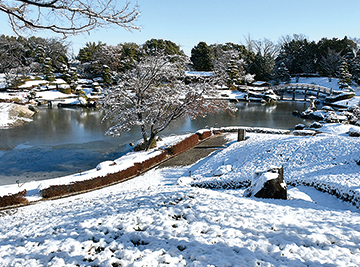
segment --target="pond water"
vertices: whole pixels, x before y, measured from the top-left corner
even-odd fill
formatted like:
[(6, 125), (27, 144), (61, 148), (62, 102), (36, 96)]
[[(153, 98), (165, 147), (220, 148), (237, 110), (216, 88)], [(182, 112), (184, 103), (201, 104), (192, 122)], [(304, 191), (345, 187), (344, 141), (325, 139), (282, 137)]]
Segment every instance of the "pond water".
[[(105, 132), (110, 126), (109, 122), (101, 123), (103, 113), (95, 110), (77, 109), (63, 109), (42, 107), (38, 114), (34, 117), (32, 122), (10, 129), (0, 129), (0, 185), (13, 184), (18, 180), (23, 183), (29, 181), (47, 179), (66, 175), (94, 168), (100, 162), (117, 158), (129, 151), (131, 147), (127, 144), (135, 142), (141, 138), (139, 131), (135, 129), (116, 138), (105, 136)], [(298, 123), (310, 123), (292, 115), (292, 111), (296, 109), (302, 111), (309, 105), (302, 102), (280, 102), (275, 105), (262, 105), (258, 103), (237, 103), (238, 110), (234, 115), (224, 112), (217, 114), (211, 114), (205, 118), (200, 118), (193, 120), (184, 118), (176, 121), (159, 136), (166, 136), (173, 134), (183, 134), (205, 128), (227, 126), (243, 126), (266, 127), (284, 129), (292, 129)]]

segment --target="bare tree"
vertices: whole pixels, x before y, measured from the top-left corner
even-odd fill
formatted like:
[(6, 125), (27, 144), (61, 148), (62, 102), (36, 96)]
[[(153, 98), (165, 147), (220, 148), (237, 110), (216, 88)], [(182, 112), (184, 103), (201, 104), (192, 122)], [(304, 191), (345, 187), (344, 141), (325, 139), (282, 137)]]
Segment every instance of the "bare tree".
[(268, 56), (272, 58), (275, 58), (277, 55), (279, 51), (279, 46), (275, 44), (270, 40), (266, 38), (262, 39), (264, 40), (258, 40), (253, 42), (254, 50), (253, 52), (262, 56)]
[(292, 36), (290, 35), (284, 35), (279, 38), (279, 45), (282, 46), (291, 42), (292, 41), (298, 42), (299, 41), (303, 41), (309, 38), (306, 35), (302, 34), (293, 34)]
[(8, 1), (0, 0), (0, 11), (7, 13), (13, 31), (18, 34), (27, 30), (48, 30), (65, 35), (72, 35), (83, 32), (89, 32), (96, 28), (114, 25), (130, 30), (135, 29), (140, 29), (140, 27), (133, 24), (140, 13), (137, 5), (132, 7), (128, 1), (122, 8), (118, 9), (116, 0), (101, 0), (95, 1), (89, 0), (20, 0)]
[(252, 40), (249, 34), (248, 37), (245, 39), (246, 45), (255, 55), (255, 56), (250, 66), (250, 72), (256, 75), (256, 80), (268, 80), (271, 78), (275, 65), (275, 59), (279, 52), (279, 46), (275, 44), (270, 40), (265, 38), (262, 40)]
[(218, 94), (214, 87), (207, 83), (190, 84), (186, 85), (182, 80), (183, 71), (181, 67), (179, 56), (167, 56), (163, 54), (155, 54), (133, 62), (133, 68), (123, 73), (120, 73), (119, 86), (109, 89), (108, 94), (103, 101), (106, 114), (103, 119), (109, 119), (116, 124), (107, 131), (108, 135), (116, 136), (123, 132), (129, 131), (136, 126), (140, 127), (141, 132), (146, 151), (150, 148), (158, 134), (171, 124), (170, 123), (182, 116), (188, 115), (192, 118), (199, 116), (205, 117), (207, 113), (226, 109), (235, 110), (227, 101), (209, 100), (206, 98), (218, 96)]

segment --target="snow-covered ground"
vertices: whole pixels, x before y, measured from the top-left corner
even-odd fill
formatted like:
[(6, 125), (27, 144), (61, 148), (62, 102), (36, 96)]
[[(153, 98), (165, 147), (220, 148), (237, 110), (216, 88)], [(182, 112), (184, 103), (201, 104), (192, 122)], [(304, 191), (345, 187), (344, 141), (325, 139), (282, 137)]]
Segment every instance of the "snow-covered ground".
[[(288, 188), (288, 200), (270, 200), (243, 197), (244, 189), (230, 189), (238, 181), (251, 180), (254, 171), (273, 165), (283, 165), (285, 181), (317, 181), (329, 186), (336, 186), (343, 193), (359, 193), (360, 185), (358, 178), (360, 167), (356, 163), (360, 155), (360, 139), (344, 135), (346, 129), (339, 125), (331, 134), (322, 134), (312, 137), (304, 137), (287, 135), (249, 134), (246, 141), (236, 143), (237, 134), (228, 134), (228, 147), (192, 165), (180, 168), (154, 169), (132, 180), (96, 191), (64, 199), (42, 202), (29, 206), (1, 213), (0, 222), (0, 266), (221, 266), (360, 266), (360, 214), (358, 208), (312, 188), (301, 186)], [(192, 187), (191, 184), (203, 185), (228, 185), (228, 189), (215, 189)], [(331, 133), (329, 124), (325, 130)]]
[(328, 88), (332, 88), (334, 90), (340, 90), (338, 82), (340, 80), (337, 78), (332, 78), (330, 81), (328, 77), (299, 77), (298, 79), (296, 78), (291, 78), (291, 83), (298, 83), (309, 84), (313, 84), (326, 87)]
[(9, 103), (0, 103), (0, 129), (7, 127), (9, 125), (13, 124), (15, 121), (15, 119), (10, 117), (9, 114), (9, 113), (13, 107), (13, 105)]
[[(104, 176), (111, 173), (115, 173), (128, 168), (134, 165), (134, 163), (141, 163), (148, 159), (156, 156), (160, 154), (162, 150), (153, 149), (148, 151), (134, 152), (130, 152), (120, 158), (110, 161), (100, 162), (94, 169), (84, 170), (80, 173), (77, 173), (67, 176), (23, 183), (20, 179), (17, 184), (13, 184), (0, 186), (0, 196), (16, 193), (23, 190), (27, 190), (27, 199), (30, 201), (35, 201), (41, 199), (40, 191), (53, 185), (60, 185), (69, 184), (78, 181), (89, 180), (93, 178)], [(157, 144), (159, 148), (164, 148), (170, 144), (174, 144), (190, 136), (187, 134), (185, 135), (176, 135), (165, 137), (162, 141), (158, 141)]]

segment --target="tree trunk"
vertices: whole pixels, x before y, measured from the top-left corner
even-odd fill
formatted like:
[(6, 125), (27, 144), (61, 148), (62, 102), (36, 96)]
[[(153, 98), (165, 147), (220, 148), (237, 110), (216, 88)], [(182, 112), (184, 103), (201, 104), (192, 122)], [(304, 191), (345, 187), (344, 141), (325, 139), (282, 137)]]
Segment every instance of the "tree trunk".
[(148, 139), (146, 144), (145, 142), (145, 151), (147, 151), (156, 145), (156, 134), (152, 133), (151, 134), (151, 135), (149, 139)]

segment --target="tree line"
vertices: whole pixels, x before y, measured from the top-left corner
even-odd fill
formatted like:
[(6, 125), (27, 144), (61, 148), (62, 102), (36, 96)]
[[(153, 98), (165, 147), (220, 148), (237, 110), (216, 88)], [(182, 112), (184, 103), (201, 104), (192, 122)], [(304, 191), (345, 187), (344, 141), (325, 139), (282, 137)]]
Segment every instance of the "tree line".
[[(208, 44), (204, 42), (200, 42), (192, 48), (191, 55), (183, 65), (186, 70), (213, 71), (218, 78), (218, 82), (228, 86), (249, 83), (255, 80), (278, 82), (284, 82), (289, 81), (290, 77), (309, 76), (315, 75), (340, 78), (343, 87), (353, 84), (360, 84), (360, 52), (357, 40), (345, 37), (341, 39), (335, 38), (323, 38), (317, 42), (308, 40), (304, 35), (295, 35), (291, 36), (283, 36), (277, 44), (267, 39), (259, 40), (246, 39), (244, 44), (227, 43), (223, 44)], [(185, 55), (180, 46), (169, 40), (155, 39), (148, 40), (142, 45), (126, 42), (115, 45), (108, 45), (101, 42), (89, 42), (79, 50), (78, 55), (70, 55), (68, 50), (72, 47), (62, 39), (32, 37), (28, 38), (0, 35), (0, 72), (7, 74), (10, 83), (16, 84), (17, 78), (30, 73), (44, 74), (46, 78), (50, 80), (54, 78), (53, 73), (62, 73), (64, 78), (70, 83), (74, 84), (77, 76), (88, 78), (97, 77), (102, 77), (105, 83), (110, 85), (117, 80), (116, 76), (120, 73), (133, 68), (134, 63), (157, 52), (161, 51), (167, 55)]]
[(349, 84), (360, 84), (360, 51), (357, 39), (349, 39), (346, 35), (343, 39), (333, 38), (331, 39), (323, 38), (317, 42), (308, 40), (305, 36), (295, 34), (292, 36), (283, 36), (278, 43), (274, 43), (268, 39), (256, 40), (247, 39), (244, 45), (240, 45), (231, 43), (207, 45), (205, 42), (201, 42), (191, 50), (191, 59), (193, 66), (196, 70), (216, 71), (217, 62), (222, 59), (217, 51), (237, 51), (237, 57), (243, 59), (243, 64), (242, 68), (249, 73), (255, 76), (256, 80), (283, 82), (289, 81), (290, 77), (309, 76), (315, 75), (329, 77), (334, 77), (342, 79)]

